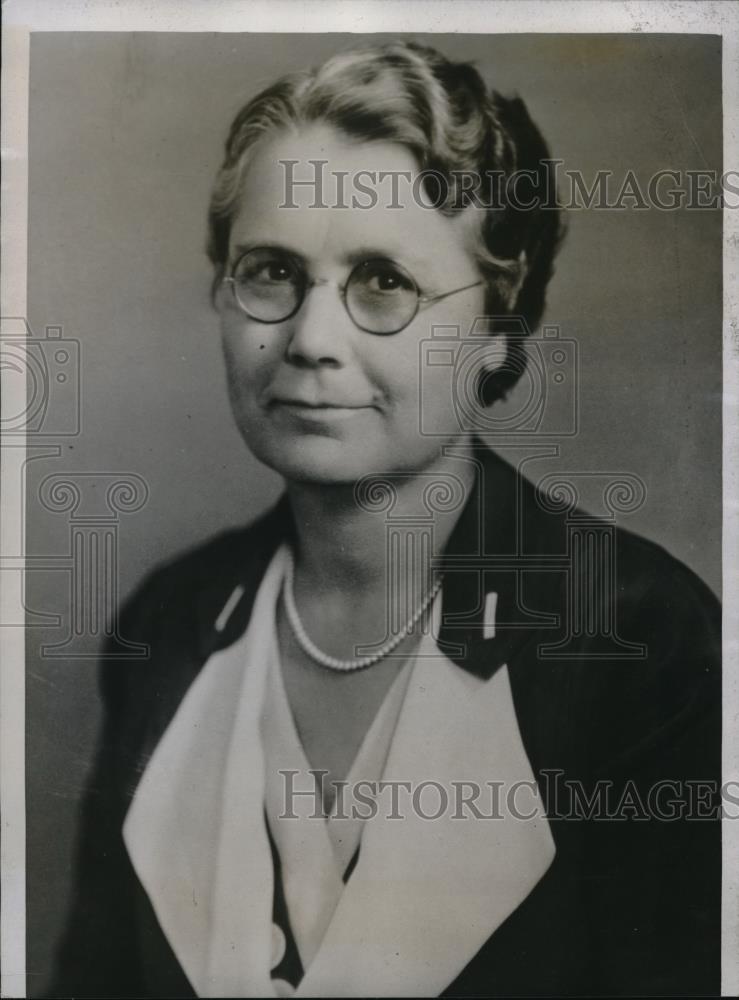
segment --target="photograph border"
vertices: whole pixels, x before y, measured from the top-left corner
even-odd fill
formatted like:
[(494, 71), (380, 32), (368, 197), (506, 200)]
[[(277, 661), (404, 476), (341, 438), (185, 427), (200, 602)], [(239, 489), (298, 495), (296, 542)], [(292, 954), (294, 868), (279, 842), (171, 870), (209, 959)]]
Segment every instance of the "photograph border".
[[(366, 0), (349, 4), (327, 0), (298, 3), (287, 0), (183, 0), (179, 2), (48, 0), (5, 0), (2, 6), (2, 257), (0, 317), (27, 317), (28, 128), (30, 35), (37, 31), (92, 32), (96, 31), (189, 32), (341, 32), (382, 33), (456, 32), (472, 34), (553, 33), (675, 33), (721, 35), (723, 48), (724, 170), (739, 169), (739, 2), (703, 3), (698, 0), (648, 0), (644, 2), (529, 0), (513, 4), (504, 0)], [(0, 996), (26, 996), (25, 661), (24, 628), (10, 627), (1, 630), (2, 664), (0, 671)], [(739, 241), (739, 212), (724, 208), (723, 261), (723, 776), (739, 777), (739, 672), (730, 669), (739, 643)], [(722, 994), (739, 995), (739, 823), (723, 819)], [(0, 553), (24, 553), (21, 474), (26, 451), (22, 437), (2, 442), (0, 514)], [(23, 594), (0, 575), (0, 623), (23, 620)], [(25, 407), (22, 386), (3, 377), (2, 413), (20, 413)]]

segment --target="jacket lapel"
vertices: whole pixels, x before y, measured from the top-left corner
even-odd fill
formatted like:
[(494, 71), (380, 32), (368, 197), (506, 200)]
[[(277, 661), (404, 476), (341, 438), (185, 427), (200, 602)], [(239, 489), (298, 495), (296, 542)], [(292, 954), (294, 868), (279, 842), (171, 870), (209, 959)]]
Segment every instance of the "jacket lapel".
[(131, 862), (176, 957), (198, 996), (271, 996), (269, 964), (273, 885), (270, 850), (264, 822), (264, 766), (259, 724), (272, 641), (271, 618), (284, 567), (276, 558), (269, 566), (249, 627), (233, 644), (214, 652), (186, 693), (156, 749), (139, 784), (124, 823), (123, 836)]
[[(401, 820), (387, 819), (389, 784), (380, 795), (378, 815), (366, 821), (357, 866), (348, 882), (318, 954), (299, 987), (298, 996), (435, 996), (449, 985), (511, 912), (522, 902), (550, 866), (556, 850), (545, 816), (522, 822), (507, 807), (504, 795), (494, 807), (489, 782), (499, 782), (505, 791), (515, 782), (533, 782), (532, 771), (520, 736), (505, 665), (488, 682), (461, 670), (445, 657), (430, 655), (417, 658), (382, 780), (396, 784)], [(536, 800), (531, 783), (515, 804), (530, 812)], [(460, 795), (469, 798), (477, 787), (481, 793), (475, 802), (484, 819), (460, 803)], [(445, 801), (446, 810), (433, 819)]]
[[(123, 827), (123, 838), (134, 869), (174, 953), (198, 995), (208, 995), (208, 953), (213, 909), (213, 884), (216, 876), (220, 818), (222, 814), (222, 789), (212, 776), (224, 773), (242, 685), (244, 638), (229, 649), (216, 654), (192, 683), (153, 754), (140, 781)], [(207, 739), (204, 735), (203, 720), (207, 718)]]

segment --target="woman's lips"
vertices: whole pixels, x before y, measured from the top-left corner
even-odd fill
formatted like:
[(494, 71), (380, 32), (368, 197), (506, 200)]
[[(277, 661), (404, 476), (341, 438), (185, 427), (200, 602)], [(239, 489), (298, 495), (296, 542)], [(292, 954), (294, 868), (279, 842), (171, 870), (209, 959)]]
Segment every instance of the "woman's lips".
[(281, 405), (288, 405), (313, 409), (359, 409), (366, 408), (365, 404), (348, 403), (350, 402), (312, 400), (288, 397), (274, 397), (272, 402)]
[(290, 415), (310, 421), (322, 421), (349, 418), (371, 408), (367, 405), (346, 404), (334, 402), (308, 402), (304, 400), (284, 398), (274, 398), (270, 406)]

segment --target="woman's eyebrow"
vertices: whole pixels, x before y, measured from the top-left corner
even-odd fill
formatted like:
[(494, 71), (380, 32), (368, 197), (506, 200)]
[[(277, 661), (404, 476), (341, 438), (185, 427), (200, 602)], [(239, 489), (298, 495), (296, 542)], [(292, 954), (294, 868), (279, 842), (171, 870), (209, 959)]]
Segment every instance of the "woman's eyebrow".
[(344, 262), (350, 265), (355, 265), (370, 259), (385, 259), (401, 264), (409, 269), (428, 274), (430, 261), (422, 259), (406, 249), (394, 248), (390, 246), (384, 246), (362, 245), (344, 255)]
[(234, 260), (251, 250), (259, 248), (275, 250), (286, 252), (293, 256), (305, 259), (303, 253), (285, 243), (261, 239), (234, 244), (232, 256)]

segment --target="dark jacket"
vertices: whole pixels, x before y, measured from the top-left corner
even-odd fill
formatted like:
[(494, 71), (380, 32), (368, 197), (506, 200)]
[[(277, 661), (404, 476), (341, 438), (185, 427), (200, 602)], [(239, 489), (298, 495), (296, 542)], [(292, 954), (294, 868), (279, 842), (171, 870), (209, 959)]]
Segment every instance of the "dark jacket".
[[(713, 594), (692, 572), (653, 543), (550, 500), (495, 454), (482, 449), (476, 487), (466, 504), (446, 549), (440, 642), (460, 668), (487, 679), (506, 663), (522, 738), (544, 802), (556, 847), (555, 861), (530, 894), (486, 942), (444, 994), (452, 996), (551, 995), (715, 994), (720, 990), (721, 849), (718, 795), (721, 751), (720, 608)], [(120, 631), (125, 640), (148, 643), (151, 655), (143, 662), (109, 659), (100, 666), (105, 719), (81, 820), (74, 902), (50, 995), (58, 996), (193, 996), (191, 987), (170, 948), (128, 858), (121, 837), (122, 822), (146, 764), (191, 683), (211, 653), (232, 643), (245, 630), (258, 586), (275, 547), (294, 530), (286, 499), (245, 530), (228, 532), (152, 574), (124, 609)], [(495, 637), (483, 637), (484, 595), (498, 593)], [(221, 632), (213, 625), (238, 583), (244, 594)]]

